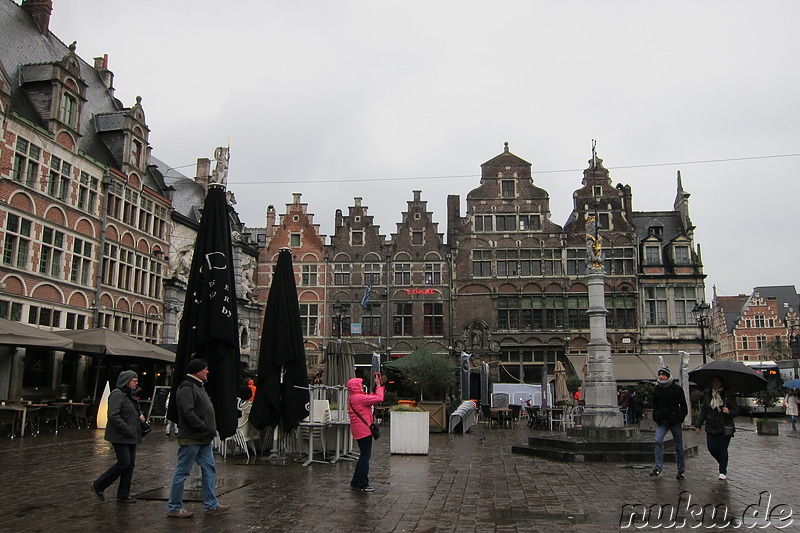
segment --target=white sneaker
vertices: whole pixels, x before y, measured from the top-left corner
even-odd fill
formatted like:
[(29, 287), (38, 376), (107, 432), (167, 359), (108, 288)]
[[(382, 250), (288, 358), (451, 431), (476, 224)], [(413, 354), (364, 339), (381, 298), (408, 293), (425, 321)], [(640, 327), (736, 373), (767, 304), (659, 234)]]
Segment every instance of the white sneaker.
[(728, 479), (726, 475), (727, 474), (719, 474), (718, 480), (726, 480)]

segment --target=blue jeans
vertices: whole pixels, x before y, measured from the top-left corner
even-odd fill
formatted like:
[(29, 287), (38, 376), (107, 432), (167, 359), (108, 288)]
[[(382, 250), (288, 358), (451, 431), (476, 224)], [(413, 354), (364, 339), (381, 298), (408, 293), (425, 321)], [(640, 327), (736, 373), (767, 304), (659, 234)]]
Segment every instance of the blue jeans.
[(369, 480), (368, 476), (371, 456), (372, 444), (373, 439), (371, 435), (357, 440), (360, 452), (360, 455), (355, 467), (354, 473), (350, 484), (351, 488), (356, 488), (361, 489), (369, 487)]
[(219, 502), (215, 495), (216, 476), (215, 463), (211, 444), (206, 445), (181, 445), (178, 452), (178, 459), (173, 478), (168, 505), (168, 511), (177, 511), (183, 507), (184, 482), (188, 478), (194, 463), (198, 464), (201, 470), (203, 503), (205, 510), (213, 509), (218, 506)]
[(673, 426), (660, 425), (656, 427), (655, 434), (655, 468), (663, 470), (663, 441), (668, 431), (671, 432), (673, 437), (677, 456), (677, 466), (678, 472), (685, 472), (685, 457), (682, 439), (682, 427), (680, 423)]
[(723, 434), (712, 434), (707, 432), (707, 447), (709, 452), (712, 456), (718, 462), (720, 474), (727, 474), (728, 456), (728, 448), (731, 438), (730, 436), (726, 436)]
[(94, 485), (95, 489), (102, 492), (106, 489), (115, 481), (119, 478), (119, 484), (117, 492), (117, 499), (126, 499), (130, 497), (130, 492), (133, 473), (135, 465), (136, 448), (136, 444), (124, 444), (112, 443), (118, 461), (113, 465), (104, 473), (94, 481)]

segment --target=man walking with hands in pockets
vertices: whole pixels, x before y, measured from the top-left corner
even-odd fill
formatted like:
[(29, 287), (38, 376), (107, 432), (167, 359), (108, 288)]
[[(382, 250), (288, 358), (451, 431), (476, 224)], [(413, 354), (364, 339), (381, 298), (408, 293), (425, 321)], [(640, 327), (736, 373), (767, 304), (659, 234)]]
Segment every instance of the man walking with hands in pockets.
[(202, 491), (205, 514), (217, 514), (229, 510), (231, 506), (220, 504), (215, 495), (216, 473), (212, 447), (212, 442), (216, 434), (216, 424), (214, 407), (204, 387), (209, 372), (207, 362), (201, 359), (194, 359), (188, 362), (186, 379), (178, 386), (175, 400), (179, 416), (177, 440), (179, 445), (178, 459), (169, 496), (167, 516), (179, 518), (189, 518), (194, 514), (183, 507), (184, 482), (188, 477), (194, 462), (199, 465), (202, 476)]
[(673, 437), (677, 456), (677, 472), (676, 479), (681, 480), (685, 479), (684, 475), (685, 467), (685, 456), (682, 438), (682, 424), (688, 413), (688, 409), (683, 389), (671, 379), (669, 367), (663, 366), (658, 371), (658, 382), (653, 393), (653, 420), (657, 425), (655, 435), (655, 467), (649, 476), (661, 476), (663, 467), (663, 441), (667, 433), (671, 432)]

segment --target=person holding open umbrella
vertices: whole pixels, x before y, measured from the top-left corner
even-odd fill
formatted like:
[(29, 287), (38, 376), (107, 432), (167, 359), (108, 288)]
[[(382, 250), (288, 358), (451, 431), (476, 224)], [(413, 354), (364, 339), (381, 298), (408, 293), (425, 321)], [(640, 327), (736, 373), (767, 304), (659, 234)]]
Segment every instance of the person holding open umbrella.
[(695, 424), (696, 432), (700, 432), (702, 425), (706, 423), (707, 445), (708, 451), (718, 463), (719, 480), (727, 480), (728, 447), (735, 432), (734, 418), (738, 413), (738, 408), (735, 402), (735, 393), (725, 390), (724, 382), (721, 376), (715, 376), (712, 380), (711, 389), (706, 391), (704, 399), (699, 416)]

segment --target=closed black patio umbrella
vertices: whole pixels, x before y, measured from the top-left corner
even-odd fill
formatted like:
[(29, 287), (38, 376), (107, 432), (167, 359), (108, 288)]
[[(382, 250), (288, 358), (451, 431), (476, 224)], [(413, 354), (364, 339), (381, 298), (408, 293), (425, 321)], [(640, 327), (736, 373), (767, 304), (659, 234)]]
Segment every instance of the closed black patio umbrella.
[[(209, 365), (208, 381), (205, 386), (214, 406), (219, 437), (224, 439), (235, 434), (238, 422), (237, 391), (241, 381), (241, 366), (239, 342), (236, 287), (234, 275), (229, 214), (224, 185), (219, 182), (209, 185), (194, 249), (182, 319), (175, 363), (174, 377), (171, 391), (174, 399), (179, 384), (183, 381), (187, 364), (194, 358), (204, 359)], [(169, 403), (168, 418), (177, 422), (177, 401)]]
[(279, 254), (267, 302), (261, 341), (256, 394), (248, 421), (257, 429), (282, 426), (285, 432), (294, 429), (308, 414), (308, 406), (310, 399), (308, 378), (296, 283), (290, 250), (282, 249)]

